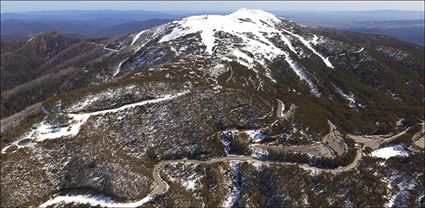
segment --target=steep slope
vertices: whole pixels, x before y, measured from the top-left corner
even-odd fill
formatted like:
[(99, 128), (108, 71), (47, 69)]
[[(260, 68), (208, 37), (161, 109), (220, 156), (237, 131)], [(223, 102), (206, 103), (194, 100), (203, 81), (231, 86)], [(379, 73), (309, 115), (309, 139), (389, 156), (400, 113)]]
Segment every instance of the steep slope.
[[(94, 47), (89, 54), (101, 51), (96, 58), (71, 64), (77, 70), (65, 78), (74, 90), (65, 90), (41, 102), (45, 112), (34, 113), (2, 135), (1, 204), (7, 206), (85, 204), (109, 207), (124, 206), (197, 206), (254, 206), (339, 206), (387, 206), (392, 203), (419, 206), (424, 204), (423, 173), (424, 166), (419, 159), (423, 154), (423, 149), (415, 144), (423, 127), (423, 54), (424, 48), (385, 37), (306, 27), (259, 10), (242, 9), (228, 15), (193, 16), (125, 36), (93, 41)], [(395, 144), (402, 145), (406, 152), (388, 159), (376, 158), (372, 152)], [(43, 64), (55, 63), (53, 58)]]
[(102, 78), (96, 78), (96, 74), (88, 74), (89, 71), (102, 71), (89, 63), (95, 63), (100, 61), (98, 58), (114, 52), (109, 50), (100, 41), (72, 39), (63, 36), (57, 33), (43, 33), (37, 34), (27, 40), (20, 42), (2, 42), (1, 69), (1, 94), (2, 98), (1, 109), (1, 117), (3, 118), (20, 111), (30, 105), (44, 100), (53, 95), (69, 90), (85, 87)]
[[(237, 85), (248, 85), (257, 90), (275, 93), (277, 97), (285, 100), (300, 99), (310, 94), (318, 98), (313, 102), (323, 101), (321, 108), (327, 111), (332, 110), (334, 115), (339, 115), (337, 106), (330, 110), (328, 106), (342, 104), (353, 107), (354, 114), (371, 114), (371, 111), (386, 111), (373, 114), (387, 114), (386, 112), (402, 111), (405, 117), (407, 112), (419, 116), (422, 111), (419, 107), (423, 105), (423, 78), (424, 58), (418, 54), (424, 54), (423, 47), (401, 42), (390, 38), (343, 32), (319, 28), (304, 27), (290, 21), (278, 18), (266, 12), (243, 9), (226, 16), (196, 16), (187, 18), (147, 31), (143, 31), (123, 40), (122, 46), (131, 45), (137, 52), (129, 59), (124, 59), (120, 70), (138, 70), (155, 65), (190, 60), (205, 60), (201, 70), (217, 78), (227, 72), (230, 65), (237, 65), (254, 73), (255, 77), (249, 78), (250, 83), (243, 83), (239, 80), (235, 80)], [(396, 118), (391, 119), (389, 115), (381, 115), (370, 123), (387, 123), (380, 127), (384, 130), (394, 127)], [(345, 129), (355, 130), (359, 124), (348, 123), (342, 124)], [(354, 120), (364, 120), (364, 115), (359, 116), (349, 115)], [(342, 122), (347, 118), (332, 118)], [(301, 96), (289, 91), (299, 91)], [(370, 132), (372, 127), (366, 127)]]
[(48, 56), (52, 56), (68, 47), (75, 42), (56, 33), (46, 33), (42, 35), (37, 35), (28, 40), (26, 44), (15, 52), (9, 51), (2, 54), (2, 70), (1, 89), (6, 90), (10, 89), (17, 85), (24, 83), (38, 77), (41, 72), (38, 69)]

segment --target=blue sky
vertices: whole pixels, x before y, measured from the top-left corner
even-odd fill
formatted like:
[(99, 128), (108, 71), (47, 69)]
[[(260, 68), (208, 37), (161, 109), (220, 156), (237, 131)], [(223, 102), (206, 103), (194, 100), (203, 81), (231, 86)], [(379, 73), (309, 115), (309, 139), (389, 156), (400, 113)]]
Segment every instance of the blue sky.
[(251, 1), (247, 2), (239, 1), (175, 1), (171, 2), (161, 1), (76, 1), (1, 1), (1, 12), (16, 12), (35, 11), (58, 10), (102, 10), (106, 9), (123, 10), (138, 10), (161, 11), (232, 11), (242, 7), (269, 10), (269, 11), (290, 10), (424, 10), (424, 1), (309, 1), (258, 1)]

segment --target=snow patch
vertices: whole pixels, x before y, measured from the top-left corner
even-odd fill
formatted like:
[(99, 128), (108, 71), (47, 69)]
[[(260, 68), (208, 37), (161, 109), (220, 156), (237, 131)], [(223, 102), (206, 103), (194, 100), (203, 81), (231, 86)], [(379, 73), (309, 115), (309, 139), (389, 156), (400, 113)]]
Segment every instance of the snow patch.
[(281, 37), (284, 42), (289, 48), (290, 50), (298, 56), (302, 54), (302, 52), (300, 52), (296, 51), (296, 50), (288, 38), (282, 33), (280, 33), (281, 35)]
[(31, 36), (26, 42), (27, 43), (31, 42), (32, 40), (40, 34), (43, 32), (38, 32), (40, 33), (37, 33)]
[[(67, 136), (74, 136), (78, 135), (82, 125), (88, 120), (90, 116), (103, 115), (109, 113), (114, 113), (125, 110), (131, 108), (148, 104), (157, 103), (173, 99), (188, 93), (189, 92), (183, 92), (173, 95), (169, 94), (157, 99), (147, 100), (135, 103), (122, 106), (118, 108), (98, 111), (87, 113), (81, 113), (73, 114), (75, 113), (66, 114), (72, 119), (67, 125), (63, 126), (57, 126), (55, 127), (45, 121), (41, 122), (40, 127), (35, 130), (31, 130), (31, 132), (27, 133), (23, 138), (9, 145), (2, 149), (2, 154), (6, 153), (8, 148), (9, 148), (15, 144), (18, 148), (30, 146), (34, 146), (34, 141), (38, 142), (43, 141), (49, 139), (54, 139)], [(24, 145), (19, 145), (19, 141), (20, 142), (25, 139), (30, 140), (28, 144)]]
[(69, 114), (69, 115), (72, 119), (71, 123), (69, 126), (61, 127), (54, 127), (49, 124), (45, 122), (42, 122), (40, 127), (37, 129), (35, 137), (35, 141), (43, 141), (49, 139), (53, 139), (68, 136), (76, 136), (79, 132), (82, 125), (86, 122), (89, 117), (89, 116), (85, 115)]
[(407, 149), (402, 145), (394, 145), (396, 146), (382, 148), (371, 152), (371, 156), (373, 157), (377, 157), (387, 159), (392, 158), (390, 157), (400, 156), (404, 157), (409, 155), (409, 153)]
[(320, 43), (321, 42), (320, 39), (317, 35), (313, 35), (313, 39), (309, 42), (312, 43), (314, 45), (316, 45)]
[(362, 47), (362, 48), (355, 52), (355, 53), (359, 53), (363, 51), (364, 49), (364, 47)]
[(135, 52), (137, 52), (142, 48), (148, 43), (152, 40), (156, 38), (161, 34), (168, 25), (169, 27), (169, 23), (155, 27), (154, 29), (146, 30), (139, 32), (133, 39), (131, 45), (132, 46), (136, 45), (136, 43), (140, 38), (142, 35), (142, 34), (149, 37), (150, 38), (146, 38), (141, 42), (137, 44), (138, 46)]
[(199, 177), (196, 177), (196, 173), (194, 173), (188, 177), (187, 180), (183, 181), (183, 184), (182, 184), (186, 189), (187, 190), (196, 190), (196, 187), (199, 180)]
[(134, 95), (139, 95), (139, 90), (133, 90), (137, 87), (134, 85), (127, 85), (129, 86), (118, 88), (110, 88), (106, 90), (99, 93), (94, 94), (90, 94), (82, 98), (81, 101), (74, 104), (66, 110), (68, 111), (66, 112), (71, 112), (86, 111), (88, 106), (89, 107), (95, 105), (100, 101), (105, 100), (112, 97), (116, 97), (129, 92), (133, 92)]
[(139, 102), (126, 105), (122, 106), (118, 108), (112, 109), (103, 110), (89, 113), (81, 114), (71, 114), (74, 115), (86, 115), (93, 116), (105, 114), (110, 113), (114, 113), (131, 108), (139, 106), (148, 104), (157, 103), (173, 99), (188, 93), (189, 92), (181, 92), (183, 93), (178, 93), (174, 95), (170, 94), (164, 96), (160, 98), (149, 100), (147, 100)]
[(319, 53), (311, 46), (310, 41), (308, 41), (301, 36), (285, 29), (282, 29), (282, 30), (291, 35), (298, 38), (303, 44), (315, 54), (322, 59), (326, 66), (333, 69), (334, 67), (329, 60), (329, 57), (325, 57), (323, 56)]
[(71, 203), (80, 204), (87, 204), (91, 206), (112, 207), (116, 208), (119, 207), (138, 207), (143, 205), (153, 199), (153, 197), (149, 195), (142, 199), (138, 201), (130, 203), (117, 203), (113, 202), (111, 198), (103, 196), (96, 196), (96, 197), (84, 195), (78, 195), (74, 196), (58, 196), (54, 198), (47, 201), (40, 205), (41, 208), (48, 207), (56, 204), (63, 203), (67, 204)]
[[(34, 143), (32, 143), (32, 135), (34, 134), (35, 130), (31, 130), (31, 131), (27, 133), (20, 139), (4, 147), (3, 148), (1, 151), (2, 154), (5, 154), (9, 151), (7, 150), (13, 146), (16, 146), (16, 149), (18, 149), (26, 147), (34, 147)], [(21, 144), (22, 141), (27, 139), (31, 140), (26, 144)]]
[(119, 63), (113, 75), (113, 77), (114, 77), (120, 73), (122, 64), (130, 58), (128, 58), (124, 60)]
[(134, 44), (140, 37), (144, 32), (147, 32), (144, 30), (135, 35), (132, 41), (131, 46), (135, 45)]
[(314, 84), (310, 79), (305, 71), (294, 61), (290, 58), (288, 53), (286, 53), (285, 56), (285, 58), (287, 62), (293, 70), (298, 77), (302, 80), (306, 81), (309, 87), (312, 94), (317, 97), (320, 97), (321, 94), (317, 88)]
[(256, 160), (251, 160), (253, 161), (248, 161), (249, 165), (250, 164), (254, 167), (255, 167), (257, 171), (262, 169), (264, 166), (269, 167), (269, 164), (262, 162), (260, 162)]
[(258, 130), (247, 130), (243, 131), (245, 133), (249, 136), (250, 140), (254, 142), (260, 142), (266, 139), (268, 137), (262, 133)]
[(349, 102), (349, 107), (353, 108), (356, 107), (362, 107), (362, 105), (361, 104), (357, 102), (355, 97), (350, 91), (349, 94), (344, 93), (341, 89), (335, 86), (336, 90), (343, 98)]

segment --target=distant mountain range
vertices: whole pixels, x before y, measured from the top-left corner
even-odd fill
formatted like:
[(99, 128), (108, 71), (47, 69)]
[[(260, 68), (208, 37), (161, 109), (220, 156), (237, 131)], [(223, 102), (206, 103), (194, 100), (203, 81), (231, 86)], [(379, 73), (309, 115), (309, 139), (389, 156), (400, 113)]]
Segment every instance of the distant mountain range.
[(390, 36), (406, 41), (418, 44), (420, 45), (424, 45), (424, 19), (418, 19), (416, 20), (400, 20), (378, 21), (370, 21), (358, 22), (351, 24), (335, 26), (334, 28), (349, 31), (366, 33), (373, 34), (381, 34)]
[[(1, 13), (1, 36), (3, 40), (13, 40), (25, 38), (33, 34), (40, 32), (49, 32), (53, 31), (58, 32), (70, 37), (91, 38), (108, 37), (118, 35), (124, 35), (132, 31), (147, 29), (167, 22), (173, 20), (192, 15), (199, 14), (199, 12), (177, 12), (173, 11), (165, 12), (141, 11), (123, 11), (111, 10), (89, 11), (69, 10), (71, 11), (61, 11), (13, 13)], [(300, 23), (312, 26), (317, 26), (340, 29), (348, 31), (369, 33), (374, 34), (389, 35), (398, 39), (422, 45), (424, 44), (424, 14), (420, 11), (402, 11), (380, 10), (378, 11), (275, 11), (274, 14), (285, 18), (292, 19)], [(210, 12), (210, 14), (221, 14), (221, 12)]]
[(106, 24), (96, 24), (96, 20), (88, 21), (78, 21), (74, 22), (70, 21), (50, 21), (42, 22), (44, 21), (31, 22), (24, 20), (6, 20), (1, 22), (1, 38), (7, 40), (16, 40), (28, 37), (37, 33), (44, 32), (59, 32), (66, 36), (74, 38), (92, 38), (107, 37), (126, 34), (136, 30), (144, 30), (171, 21), (170, 19), (150, 19), (138, 21), (132, 20), (131, 21), (114, 25)]

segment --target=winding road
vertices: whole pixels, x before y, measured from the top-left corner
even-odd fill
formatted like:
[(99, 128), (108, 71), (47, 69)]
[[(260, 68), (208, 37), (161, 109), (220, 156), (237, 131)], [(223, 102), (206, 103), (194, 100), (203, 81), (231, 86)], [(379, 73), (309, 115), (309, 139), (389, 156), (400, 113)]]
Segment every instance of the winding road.
[[(303, 169), (315, 172), (324, 172), (336, 174), (347, 171), (349, 171), (356, 167), (362, 158), (362, 149), (365, 147), (375, 147), (375, 143), (364, 137), (358, 136), (355, 142), (363, 143), (364, 147), (361, 149), (357, 147), (356, 155), (353, 161), (349, 165), (340, 167), (333, 169), (326, 169), (314, 167), (307, 164), (292, 163), (286, 162), (281, 162), (262, 160), (249, 156), (244, 156), (232, 155), (224, 157), (211, 159), (206, 161), (185, 159), (162, 161), (155, 165), (152, 172), (152, 177), (157, 186), (147, 196), (138, 201), (133, 201), (126, 203), (120, 203), (110, 200), (106, 200), (102, 198), (96, 198), (89, 196), (80, 195), (74, 196), (56, 196), (55, 198), (51, 199), (40, 205), (40, 207), (46, 207), (60, 203), (64, 203), (89, 204), (93, 206), (110, 207), (138, 207), (154, 199), (156, 196), (161, 195), (168, 191), (169, 185), (160, 177), (160, 171), (165, 165), (172, 164), (183, 163), (206, 164), (208, 165), (216, 163), (233, 161), (246, 162), (257, 162), (272, 165), (296, 165)], [(385, 139), (379, 143), (388, 142), (405, 134), (407, 130)], [(352, 137), (355, 135), (349, 135)]]
[(311, 166), (307, 164), (302, 165), (297, 163), (279, 162), (272, 161), (260, 160), (251, 156), (239, 156), (235, 155), (218, 158), (214, 158), (210, 160), (206, 161), (185, 159), (175, 160), (162, 161), (155, 165), (153, 169), (152, 176), (156, 186), (149, 195), (138, 201), (125, 203), (114, 202), (111, 200), (106, 200), (103, 198), (96, 198), (89, 196), (80, 195), (74, 196), (57, 196), (54, 198), (47, 201), (40, 205), (40, 207), (47, 207), (55, 204), (62, 203), (69, 204), (67, 203), (85, 204), (89, 204), (93, 206), (110, 207), (139, 207), (155, 198), (157, 196), (165, 193), (169, 189), (169, 185), (162, 179), (160, 175), (160, 171), (164, 166), (169, 164), (184, 163), (206, 164), (208, 165), (216, 163), (226, 162), (230, 161), (249, 162), (258, 162), (270, 165), (296, 165), (301, 168), (315, 171), (322, 172), (338, 173), (350, 170), (357, 166), (358, 163), (362, 157), (362, 150), (357, 148), (357, 154), (355, 158), (352, 163), (348, 165), (343, 167), (339, 167), (335, 169), (324, 169)]
[(352, 135), (350, 134), (346, 135), (353, 139), (356, 143), (360, 143), (364, 145), (364, 147), (369, 147), (373, 150), (378, 149), (382, 144), (387, 143), (393, 140), (398, 138), (406, 133), (410, 130), (410, 127), (405, 130), (397, 134), (386, 138), (386, 137), (377, 138), (373, 139), (368, 138), (364, 136), (358, 135)]
[[(286, 162), (278, 162), (274, 161), (260, 160), (251, 156), (242, 156), (234, 155), (218, 158), (214, 158), (210, 160), (206, 161), (185, 159), (175, 160), (162, 161), (155, 165), (153, 171), (152, 175), (154, 180), (157, 185), (155, 189), (146, 197), (138, 202), (147, 202), (153, 199), (155, 196), (163, 194), (169, 189), (169, 185), (162, 179), (160, 175), (160, 171), (164, 166), (169, 164), (184, 163), (206, 164), (208, 165), (216, 163), (233, 161), (246, 162), (257, 162), (266, 164), (271, 165), (296, 165), (301, 168), (307, 170), (318, 172), (324, 172), (336, 174), (354, 169), (362, 158), (362, 150), (366, 147), (370, 147), (373, 149), (379, 148), (378, 143), (380, 145), (384, 143), (389, 142), (405, 134), (409, 129), (406, 130), (390, 137), (386, 138), (378, 139), (379, 141), (368, 139), (363, 136), (350, 135), (356, 142), (365, 144), (363, 148), (357, 148), (356, 155), (354, 159), (349, 165), (345, 166), (341, 166), (337, 168), (333, 169), (326, 169), (314, 167), (307, 164), (292, 163)], [(111, 203), (109, 207), (114, 207), (115, 203)], [(129, 202), (126, 206), (131, 207)]]
[[(335, 174), (350, 170), (356, 167), (362, 158), (362, 149), (357, 147), (356, 155), (353, 161), (349, 165), (340, 167), (333, 169), (326, 169), (314, 167), (306, 164), (261, 160), (251, 156), (231, 155), (219, 158), (214, 158), (206, 161), (185, 159), (162, 161), (155, 165), (152, 172), (152, 177), (156, 186), (147, 196), (137, 201), (120, 202), (116, 202), (109, 198), (100, 196), (97, 197), (85, 195), (63, 196), (56, 196), (40, 205), (40, 207), (46, 207), (61, 203), (67, 204), (71, 203), (80, 204), (88, 204), (92, 206), (111, 207), (137, 207), (141, 206), (155, 198), (157, 196), (163, 194), (168, 191), (169, 185), (161, 177), (160, 172), (163, 167), (168, 164), (185, 163), (205, 164), (208, 165), (217, 163), (233, 161), (246, 162), (255, 162), (270, 165), (295, 165), (303, 169), (315, 172), (326, 172)], [(120, 111), (125, 109), (147, 104), (152, 103), (160, 102), (172, 99), (187, 93), (186, 91), (172, 96), (170, 95), (155, 99), (127, 105), (118, 108), (82, 114), (72, 114), (75, 116), (82, 116), (87, 119), (91, 116)], [(407, 130), (391, 137), (382, 139), (378, 141), (373, 140), (360, 136), (349, 135), (357, 142), (364, 144), (364, 148), (368, 146), (374, 148), (379, 144), (390, 141), (406, 133)], [(280, 118), (282, 115), (282, 102), (278, 100), (277, 116)]]

